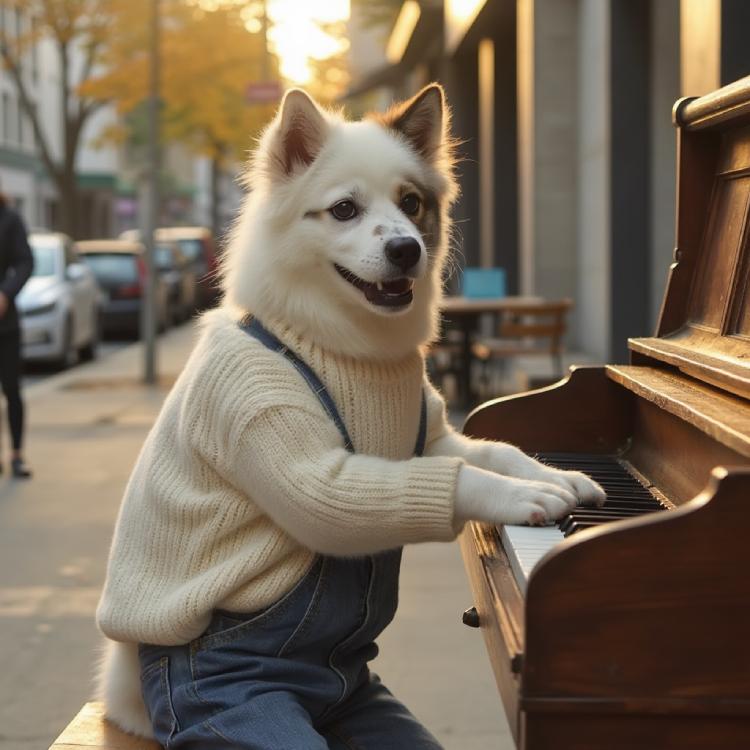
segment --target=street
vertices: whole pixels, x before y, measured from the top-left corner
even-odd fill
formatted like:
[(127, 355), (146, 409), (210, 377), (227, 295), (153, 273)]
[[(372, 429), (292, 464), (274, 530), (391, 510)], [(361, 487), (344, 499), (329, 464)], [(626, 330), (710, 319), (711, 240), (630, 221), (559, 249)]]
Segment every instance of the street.
[[(104, 575), (111, 534), (122, 494), (136, 456), (173, 379), (177, 375), (192, 345), (193, 327), (188, 325), (168, 331), (159, 341), (159, 366), (163, 387), (148, 388), (140, 384), (142, 353), (139, 345), (120, 347), (95, 361), (40, 380), (27, 390), (29, 424), (28, 457), (35, 477), (24, 484), (0, 477), (0, 664), (0, 749), (5, 750), (45, 750), (92, 693), (92, 678), (100, 637), (94, 625), (94, 613)], [(481, 635), (461, 624), (459, 615), (471, 602), (457, 544), (424, 544), (405, 550), (399, 615), (381, 639), (381, 652), (374, 666), (389, 687), (428, 725), (448, 750), (474, 750), (512, 747)]]

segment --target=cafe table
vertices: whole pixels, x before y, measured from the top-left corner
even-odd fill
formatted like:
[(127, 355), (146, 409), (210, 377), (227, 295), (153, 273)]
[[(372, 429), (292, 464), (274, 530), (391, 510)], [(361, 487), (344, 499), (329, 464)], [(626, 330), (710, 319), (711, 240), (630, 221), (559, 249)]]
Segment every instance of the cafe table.
[(461, 348), (461, 360), (459, 374), (459, 402), (465, 409), (473, 406), (473, 394), (471, 384), (472, 347), (481, 316), (487, 314), (498, 314), (522, 309), (527, 306), (543, 303), (544, 299), (540, 297), (519, 295), (490, 298), (469, 298), (462, 296), (444, 296), (440, 308), (441, 315), (444, 320), (456, 322), (462, 335)]

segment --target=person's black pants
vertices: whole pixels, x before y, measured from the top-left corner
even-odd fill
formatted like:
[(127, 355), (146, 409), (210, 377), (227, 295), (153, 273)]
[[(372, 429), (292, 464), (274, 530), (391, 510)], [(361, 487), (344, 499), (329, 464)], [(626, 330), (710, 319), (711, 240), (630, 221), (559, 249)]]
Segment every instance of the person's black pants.
[(0, 382), (7, 404), (13, 450), (17, 451), (21, 449), (24, 417), (24, 411), (20, 388), (21, 372), (21, 351), (20, 328), (6, 332), (0, 332)]

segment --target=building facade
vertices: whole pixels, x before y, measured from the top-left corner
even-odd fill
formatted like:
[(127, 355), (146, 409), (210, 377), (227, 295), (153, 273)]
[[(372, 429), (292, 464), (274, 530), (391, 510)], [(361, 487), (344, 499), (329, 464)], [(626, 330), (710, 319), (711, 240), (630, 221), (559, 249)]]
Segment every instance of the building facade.
[[(99, 107), (87, 120), (81, 134), (75, 167), (77, 184), (80, 195), (78, 239), (117, 236), (122, 230), (138, 227), (139, 195), (146, 170), (143, 153), (135, 153), (128, 145), (116, 145), (102, 137), (119, 121), (115, 106)], [(20, 212), (29, 228), (57, 230), (64, 225), (58, 188), (46, 168), (32, 122), (23, 109), (17, 88), (11, 74), (0, 65), (0, 188)], [(192, 155), (183, 145), (171, 144), (162, 149), (162, 203), (161, 224), (210, 224), (212, 187), (209, 160)], [(58, 50), (51, 39), (42, 38), (27, 49), (21, 64), (21, 73), (30, 98), (39, 113), (39, 123), (53, 160), (60, 162), (63, 148), (63, 131), (60, 84), (61, 66)], [(27, 36), (34, 21), (19, 3), (8, 3), (0, 1), (0, 36)], [(221, 175), (221, 205), (218, 210), (220, 223), (227, 226), (239, 200), (239, 191), (231, 176)], [(81, 50), (73, 49), (70, 75), (72, 84), (80, 80), (84, 57)]]
[[(568, 346), (601, 361), (627, 361), (627, 337), (649, 335), (655, 326), (673, 253), (675, 200), (675, 136), (671, 121), (672, 104), (683, 95), (697, 96), (750, 73), (750, 48), (741, 38), (750, 18), (750, 4), (739, 0), (473, 0), (427, 0), (417, 4), (422, 11), (399, 61), (370, 80), (397, 95), (413, 93), (415, 86), (436, 79), (445, 83), (453, 110), (455, 134), (462, 140), (462, 196), (455, 213), (465, 265), (505, 268), (509, 292), (575, 300)], [(428, 30), (428, 19), (439, 12), (442, 23), (438, 35)], [(391, 35), (399, 33), (397, 20)]]
[[(51, 178), (41, 155), (39, 140), (29, 117), (23, 109), (19, 92), (9, 71), (0, 67), (0, 185), (23, 216), (28, 226), (35, 228), (58, 229), (62, 224), (60, 199), (57, 186)], [(81, 196), (81, 237), (108, 236), (112, 227), (117, 180), (117, 149), (98, 143), (99, 135), (114, 122), (115, 116), (113, 107), (102, 107), (88, 120), (83, 130), (76, 160), (76, 173)], [(63, 147), (60, 82), (61, 68), (59, 54), (53, 41), (42, 37), (26, 49), (20, 64), (21, 73), (32, 104), (39, 114), (38, 121), (51, 156), (56, 162), (61, 159)], [(19, 3), (0, 3), (0, 26), (2, 33), (10, 37), (27, 36), (35, 20)], [(74, 48), (71, 62), (72, 82), (78, 80), (83, 62), (83, 52)]]
[[(41, 226), (47, 224), (48, 213), (54, 210), (54, 189), (49, 180), (38, 151), (37, 140), (30, 120), (23, 110), (17, 90), (8, 72), (0, 65), (0, 190), (11, 198), (29, 226)], [(48, 56), (43, 44), (36, 44), (28, 51), (21, 65), (22, 73), (35, 106), (48, 107), (47, 97), (50, 72), (47, 66)], [(0, 4), (0, 35), (20, 35), (27, 32), (30, 19), (21, 10), (19, 6), (9, 7), (5, 4)]]

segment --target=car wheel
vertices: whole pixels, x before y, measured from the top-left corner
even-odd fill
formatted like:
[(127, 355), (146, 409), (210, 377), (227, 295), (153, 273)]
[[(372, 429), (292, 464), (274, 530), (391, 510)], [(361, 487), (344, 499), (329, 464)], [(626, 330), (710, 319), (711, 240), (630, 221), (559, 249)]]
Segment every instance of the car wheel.
[(82, 361), (90, 361), (95, 359), (101, 336), (101, 324), (99, 312), (95, 310), (92, 325), (92, 331), (90, 341), (83, 347), (81, 349), (79, 353)]
[(77, 357), (78, 353), (73, 342), (73, 330), (71, 318), (67, 318), (64, 326), (61, 351), (59, 356), (56, 361), (56, 365), (58, 369), (63, 370), (67, 369), (73, 366), (77, 363)]

